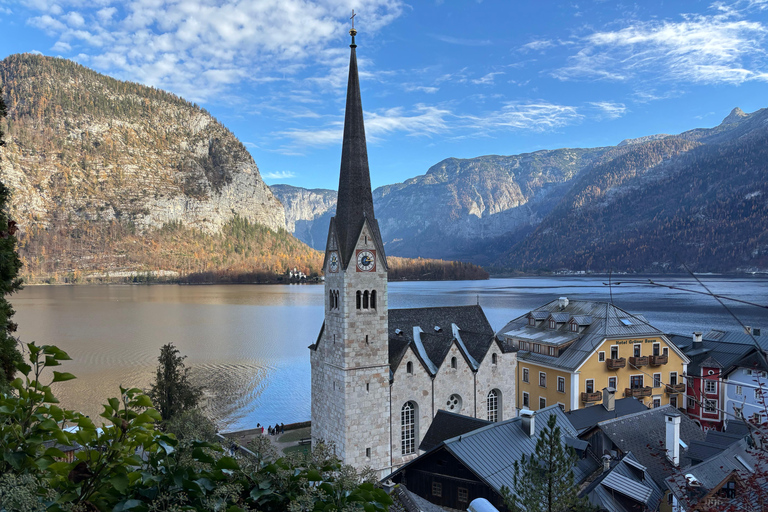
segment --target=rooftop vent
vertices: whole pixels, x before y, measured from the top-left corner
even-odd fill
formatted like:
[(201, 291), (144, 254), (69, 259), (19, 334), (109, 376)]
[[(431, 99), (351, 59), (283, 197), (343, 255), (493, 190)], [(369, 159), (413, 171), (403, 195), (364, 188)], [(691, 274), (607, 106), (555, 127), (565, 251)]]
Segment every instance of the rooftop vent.
[(752, 334), (752, 328), (749, 326), (744, 326), (745, 333), (748, 334)]
[(564, 309), (569, 305), (569, 301), (567, 297), (560, 297), (558, 300), (558, 306), (560, 310)]
[(535, 420), (534, 411), (527, 409), (522, 409), (519, 414), (521, 418), (521, 427), (525, 434), (530, 437), (534, 437), (535, 433)]
[(435, 326), (434, 329), (435, 332), (442, 332), (442, 331), (441, 327), (437, 326)]
[(693, 336), (692, 340), (694, 344), (701, 344), (702, 342), (702, 332), (693, 332)]
[(759, 328), (753, 328), (752, 330), (752, 334), (755, 336), (760, 336), (761, 334), (761, 329)]
[(694, 475), (689, 473), (685, 475), (686, 480), (688, 485), (691, 487), (700, 487), (701, 483)]
[(395, 334), (401, 336), (403, 335), (403, 331), (400, 329), (395, 329)]

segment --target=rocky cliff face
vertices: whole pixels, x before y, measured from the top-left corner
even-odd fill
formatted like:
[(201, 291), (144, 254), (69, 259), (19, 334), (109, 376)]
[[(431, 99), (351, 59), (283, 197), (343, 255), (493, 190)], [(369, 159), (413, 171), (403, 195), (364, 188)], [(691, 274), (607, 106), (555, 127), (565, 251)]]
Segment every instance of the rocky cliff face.
[(335, 214), (337, 191), (325, 189), (307, 189), (281, 184), (270, 186), (273, 193), (285, 207), (286, 229), (297, 237), (315, 249), (324, 250), (326, 242), (328, 227), (331, 216)]
[(120, 223), (142, 232), (175, 223), (214, 233), (236, 215), (275, 230), (285, 227), (285, 210), (261, 179), (257, 165), (244, 147), (228, 130), (202, 109), (170, 94), (140, 85), (114, 80), (69, 61), (34, 55), (13, 55), (0, 62), (0, 72), (9, 113), (7, 144), (0, 152), (0, 178), (14, 188), (12, 211), (22, 231), (30, 233), (42, 229), (78, 229), (80, 223)]

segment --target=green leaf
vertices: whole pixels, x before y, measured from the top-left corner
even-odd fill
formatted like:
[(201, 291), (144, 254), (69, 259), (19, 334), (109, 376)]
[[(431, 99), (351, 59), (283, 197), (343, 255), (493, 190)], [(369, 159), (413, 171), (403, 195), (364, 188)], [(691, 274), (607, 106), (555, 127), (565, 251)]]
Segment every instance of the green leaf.
[(215, 459), (204, 451), (202, 448), (194, 448), (193, 450), (192, 457), (196, 460), (200, 462), (209, 463), (209, 464), (215, 462)]
[(113, 512), (121, 512), (135, 509), (138, 507), (142, 506), (142, 501), (135, 499), (129, 499), (119, 503), (114, 507)]
[(23, 362), (17, 362), (15, 365), (18, 371), (24, 375), (28, 375), (31, 371), (31, 366)]
[(147, 395), (143, 394), (142, 394), (138, 396), (137, 395), (135, 404), (138, 408), (139, 407), (153, 408), (153, 404), (151, 400)]
[(129, 483), (129, 479), (127, 475), (123, 474), (117, 474), (109, 480), (115, 489), (122, 493), (127, 489)]
[(76, 376), (70, 373), (66, 372), (61, 372), (53, 371), (54, 376), (53, 381), (54, 382), (62, 382), (74, 379), (76, 378)]
[(319, 472), (320, 471), (314, 470), (316, 469), (312, 469), (307, 472), (307, 473), (306, 477), (308, 481), (313, 482), (322, 481), (323, 479)]
[(219, 459), (216, 464), (216, 469), (220, 469), (235, 470), (239, 469), (239, 466), (233, 457), (224, 456)]

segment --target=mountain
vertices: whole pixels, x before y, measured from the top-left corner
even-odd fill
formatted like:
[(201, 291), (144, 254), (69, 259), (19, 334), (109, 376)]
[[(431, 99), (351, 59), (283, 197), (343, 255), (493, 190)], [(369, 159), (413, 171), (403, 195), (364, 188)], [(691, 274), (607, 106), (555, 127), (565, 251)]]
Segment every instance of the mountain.
[(273, 193), (285, 207), (285, 228), (303, 242), (316, 249), (324, 251), (331, 217), (335, 214), (337, 191), (325, 189), (307, 189), (281, 184), (270, 186)]
[[(262, 180), (255, 161), (234, 135), (203, 109), (169, 93), (138, 84), (119, 81), (63, 59), (25, 54), (10, 56), (0, 62), (0, 72), (8, 113), (5, 148), (0, 149), (0, 178), (14, 189), (10, 212), (20, 226), (19, 242), (27, 277), (80, 270), (129, 270), (164, 269), (180, 273), (242, 266), (278, 269), (302, 265), (306, 272), (317, 256), (285, 231), (285, 209)], [(237, 231), (254, 238), (246, 244), (256, 254), (232, 251), (220, 238), (223, 230), (232, 230), (234, 223), (247, 229)], [(224, 253), (210, 254), (202, 247), (220, 247)], [(174, 253), (173, 247), (187, 247), (189, 254)]]
[(752, 271), (768, 269), (768, 108), (749, 114), (735, 109), (717, 128), (695, 130), (638, 145), (634, 150), (604, 164), (595, 166), (578, 178), (566, 196), (529, 236), (499, 258), (496, 265), (530, 270), (539, 268), (647, 271), (679, 270), (683, 264), (700, 271)]

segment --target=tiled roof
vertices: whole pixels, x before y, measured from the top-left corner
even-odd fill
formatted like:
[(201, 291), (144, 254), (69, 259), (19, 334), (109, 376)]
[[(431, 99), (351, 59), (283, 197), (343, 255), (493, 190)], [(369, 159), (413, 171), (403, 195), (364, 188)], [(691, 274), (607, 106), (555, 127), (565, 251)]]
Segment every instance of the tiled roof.
[[(666, 435), (665, 415), (669, 413), (679, 414), (674, 407), (667, 405), (660, 407), (598, 423), (599, 427), (603, 432), (622, 452), (626, 453), (631, 451), (639, 462), (645, 466), (653, 479), (661, 486), (672, 469), (671, 463), (667, 460), (664, 446)], [(689, 446), (693, 440), (704, 441), (705, 435), (701, 428), (691, 419), (683, 415), (681, 419), (680, 430), (680, 439)], [(681, 447), (681, 466), (685, 466), (690, 463), (684, 451)]]
[[(412, 345), (419, 356), (425, 359), (424, 363), (430, 373), (434, 373), (444, 361), (452, 344), (457, 343), (471, 365), (482, 361), (495, 339), (494, 333), (481, 307), (477, 305), (463, 306), (401, 309), (390, 309), (388, 318), (390, 350), (390, 367), (396, 369), (408, 345)], [(458, 336), (454, 335), (453, 325), (459, 327)], [(414, 337), (414, 328), (420, 328), (420, 332)], [(419, 348), (423, 347), (423, 353)], [(439, 327), (439, 331), (434, 330)]]
[[(517, 338), (538, 340), (542, 343), (565, 344), (560, 338), (568, 337), (568, 341), (577, 339), (557, 357), (527, 352), (519, 352), (519, 360), (528, 360), (571, 371), (579, 367), (605, 338), (641, 337), (646, 336), (662, 336), (662, 332), (651, 325), (640, 315), (633, 315), (612, 304), (601, 302), (578, 300), (570, 300), (567, 306), (561, 308), (559, 299), (556, 299), (536, 309), (511, 321), (498, 332), (499, 337), (509, 336)], [(537, 327), (528, 326), (528, 315), (536, 315), (540, 312), (544, 312), (571, 317), (591, 317), (591, 324), (580, 333), (571, 333), (567, 324), (553, 330), (544, 325)]]
[(634, 397), (625, 397), (627, 398), (616, 399), (614, 403), (615, 404), (614, 411), (608, 411), (601, 405), (572, 410), (566, 413), (569, 420), (573, 425), (576, 430), (580, 433), (594, 426), (599, 422), (620, 417), (639, 412), (646, 411), (648, 407)]
[(484, 420), (458, 414), (439, 409), (434, 417), (426, 434), (419, 447), (419, 450), (428, 451), (446, 440), (476, 430), (492, 423)]

